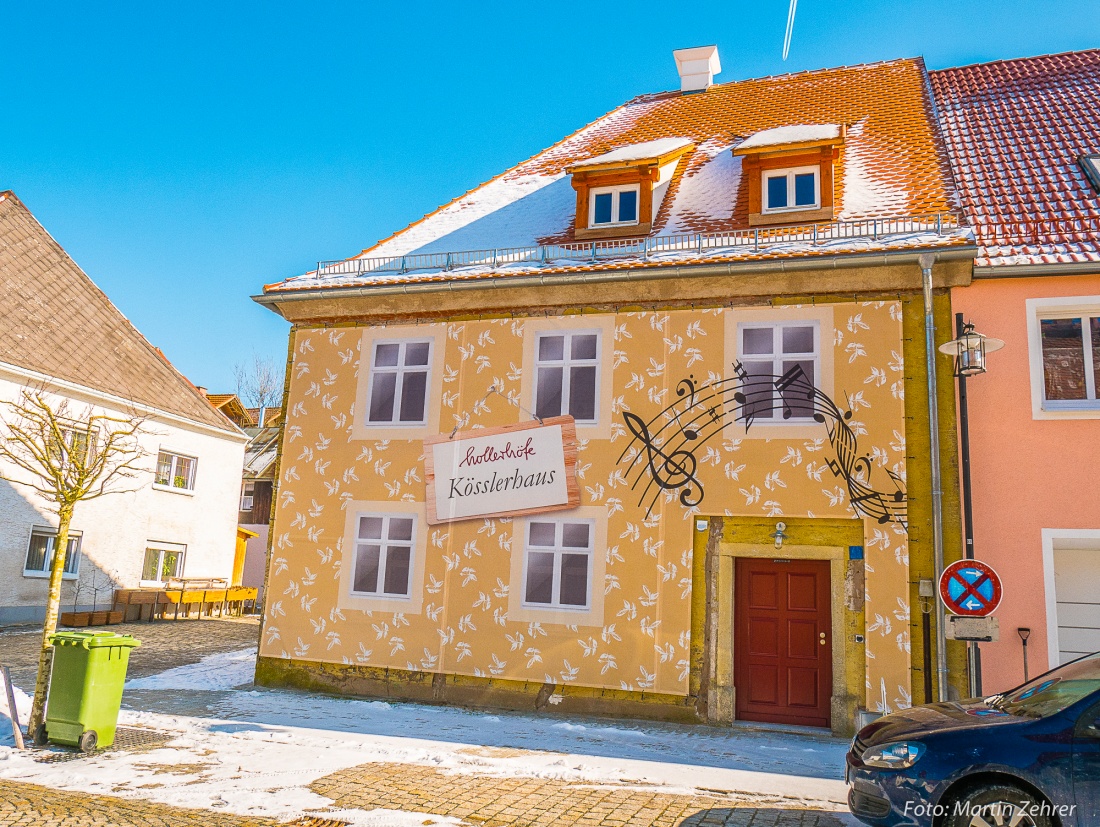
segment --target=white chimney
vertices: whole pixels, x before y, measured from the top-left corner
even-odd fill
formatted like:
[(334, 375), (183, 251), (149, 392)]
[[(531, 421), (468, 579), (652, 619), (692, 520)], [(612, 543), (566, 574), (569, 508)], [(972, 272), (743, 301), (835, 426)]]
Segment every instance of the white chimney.
[(675, 50), (673, 52), (681, 82), (681, 91), (685, 93), (699, 91), (704, 91), (713, 84), (714, 76), (722, 71), (716, 45)]

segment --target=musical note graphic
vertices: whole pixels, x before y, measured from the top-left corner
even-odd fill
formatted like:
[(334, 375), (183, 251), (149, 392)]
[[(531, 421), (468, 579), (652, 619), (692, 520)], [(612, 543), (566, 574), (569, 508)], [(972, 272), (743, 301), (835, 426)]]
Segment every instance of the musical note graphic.
[(757, 419), (778, 412), (786, 420), (798, 417), (824, 426), (834, 456), (826, 460), (827, 467), (845, 486), (851, 507), (858, 514), (875, 520), (880, 524), (895, 522), (907, 530), (907, 497), (902, 479), (890, 469), (881, 469), (889, 479), (894, 491), (879, 490), (871, 483), (876, 469), (870, 457), (860, 452), (856, 435), (849, 424), (853, 411), (840, 409), (830, 397), (816, 387), (800, 365), (795, 365), (779, 376), (752, 373), (739, 361), (733, 363), (733, 376), (697, 386), (692, 375), (676, 384), (677, 399), (647, 422), (632, 412), (623, 411), (624, 420), (633, 438), (617, 460), (621, 463), (628, 459), (627, 475), (637, 472), (630, 489), (636, 491), (644, 480), (638, 504), (647, 503), (647, 517), (663, 491), (678, 491), (681, 504), (691, 508), (702, 503), (705, 492), (697, 473), (699, 464), (695, 453), (735, 422), (749, 430)]
[(696, 477), (697, 461), (694, 455), (688, 450), (678, 449), (668, 453), (662, 450), (650, 433), (648, 425), (639, 417), (629, 412), (624, 412), (624, 419), (628, 428), (642, 444), (652, 480), (660, 489), (667, 490), (681, 489), (679, 497), (681, 504), (690, 507), (697, 505), (702, 501), (703, 493), (702, 485)]
[[(693, 376), (689, 375), (689, 377), (680, 381), (677, 385), (676, 392), (677, 396), (683, 399), (686, 395), (687, 403), (685, 410), (690, 410), (695, 405), (695, 388), (693, 380)], [(698, 436), (698, 431), (692, 428), (684, 426), (679, 420), (680, 412), (675, 406), (673, 412), (674, 416), (684, 435), (689, 440), (695, 440)]]

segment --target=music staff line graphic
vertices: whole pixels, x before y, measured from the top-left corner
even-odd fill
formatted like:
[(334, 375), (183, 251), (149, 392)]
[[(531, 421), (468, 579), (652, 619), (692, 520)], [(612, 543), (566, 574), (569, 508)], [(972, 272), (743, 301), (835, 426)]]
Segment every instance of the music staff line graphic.
[(637, 500), (640, 507), (648, 498), (647, 517), (664, 491), (679, 491), (678, 501), (686, 507), (700, 506), (706, 493), (699, 477), (696, 452), (732, 424), (741, 424), (747, 432), (758, 417), (780, 411), (784, 421), (796, 417), (824, 425), (834, 456), (826, 461), (827, 468), (846, 486), (850, 504), (858, 515), (874, 519), (880, 524), (895, 522), (907, 530), (907, 506), (904, 482), (892, 470), (883, 468), (895, 490), (881, 491), (870, 484), (874, 468), (870, 455), (860, 455), (856, 435), (849, 425), (851, 410), (842, 411), (828, 395), (816, 388), (801, 366), (796, 364), (780, 376), (769, 374), (751, 374), (740, 361), (734, 363), (734, 376), (696, 386), (693, 376), (678, 381), (676, 388), (677, 399), (648, 421), (627, 410), (623, 412), (624, 421), (633, 438), (617, 459), (619, 464), (629, 459), (626, 476), (639, 469), (630, 489), (635, 491), (648, 475), (648, 479)]

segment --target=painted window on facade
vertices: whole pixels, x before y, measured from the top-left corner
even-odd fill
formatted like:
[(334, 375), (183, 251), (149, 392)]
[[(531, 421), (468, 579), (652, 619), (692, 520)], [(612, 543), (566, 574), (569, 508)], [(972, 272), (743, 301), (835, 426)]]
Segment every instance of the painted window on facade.
[(639, 185), (631, 185), (620, 187), (605, 187), (592, 189), (590, 197), (590, 227), (595, 227), (634, 224), (639, 223)]
[(762, 173), (763, 177), (762, 195), (764, 212), (804, 209), (813, 209), (820, 206), (819, 177), (820, 171), (818, 167), (809, 166), (789, 169), (767, 170)]
[(738, 347), (739, 357), (749, 377), (748, 401), (744, 407), (742, 418), (761, 420), (805, 420), (812, 417), (814, 409), (812, 400), (807, 398), (804, 387), (800, 389), (797, 383), (782, 392), (775, 388), (775, 380), (797, 367), (801, 369), (807, 380), (817, 387), (820, 380), (820, 343), (819, 328), (816, 322), (799, 321), (786, 323), (762, 324), (743, 324), (738, 327)]
[(159, 583), (182, 576), (185, 553), (185, 547), (173, 544), (148, 544), (146, 550), (142, 572), (142, 581)]
[(367, 411), (367, 425), (423, 425), (426, 421), (432, 341), (428, 340), (375, 341), (372, 349)]
[[(32, 531), (24, 568), (24, 575), (35, 576), (48, 576), (51, 570), (57, 537), (56, 529), (36, 526)], [(78, 571), (80, 555), (81, 533), (70, 530), (67, 546), (64, 575), (75, 577)]]
[(550, 332), (539, 334), (536, 343), (536, 372), (535, 415), (541, 418), (570, 414), (579, 423), (595, 423), (598, 417), (597, 413), (600, 336), (594, 330), (573, 332)]
[(589, 608), (591, 597), (591, 579), (594, 527), (591, 521), (541, 520), (528, 521), (526, 535), (524, 587), (524, 604), (531, 606), (582, 609)]
[(412, 516), (367, 514), (359, 516), (352, 588), (354, 594), (403, 598), (410, 596), (415, 521)]
[(182, 490), (193, 490), (197, 459), (163, 450), (159, 452), (154, 482), (160, 486)]
[(242, 487), (242, 492), (239, 510), (244, 511), (251, 511), (254, 503), (255, 481), (244, 481)]
[(1097, 388), (1100, 383), (1100, 316), (1077, 316), (1066, 318), (1043, 318), (1039, 320), (1044, 380), (1044, 400), (1053, 408), (1095, 407), (1098, 403)]

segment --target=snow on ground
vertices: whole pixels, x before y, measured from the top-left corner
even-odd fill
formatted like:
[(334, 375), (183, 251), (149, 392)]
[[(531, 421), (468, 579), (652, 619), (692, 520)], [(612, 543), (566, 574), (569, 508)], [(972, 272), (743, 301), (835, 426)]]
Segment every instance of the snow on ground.
[(178, 667), (147, 677), (127, 681), (125, 685), (126, 690), (147, 689), (169, 690), (198, 689), (212, 691), (232, 689), (239, 686), (252, 684), (256, 662), (256, 649), (247, 649), (236, 652), (220, 653), (205, 657), (199, 662)]
[[(14, 737), (2, 679), (0, 679), (0, 747), (9, 747), (14, 745)], [(30, 714), (33, 699), (18, 686), (13, 685), (19, 721), (25, 726)]]
[(127, 685), (127, 704), (140, 707), (144, 699), (193, 711), (204, 703), (210, 717), (123, 709), (119, 725), (155, 729), (175, 736), (163, 747), (142, 751), (109, 751), (75, 761), (43, 764), (14, 749), (0, 747), (0, 776), (70, 790), (152, 800), (175, 806), (210, 808), (239, 814), (290, 819), (314, 813), (363, 825), (461, 824), (454, 820), (418, 814), (329, 810), (332, 801), (308, 789), (311, 782), (342, 769), (373, 762), (420, 764), (448, 774), (551, 779), (582, 784), (620, 784), (686, 795), (700, 790), (738, 793), (746, 803), (793, 799), (795, 803), (840, 813), (847, 790), (840, 779), (846, 743), (830, 737), (781, 732), (624, 722), (611, 724), (584, 719), (521, 713), (490, 714), (445, 707), (334, 698), (286, 690), (225, 689), (247, 683), (255, 649), (210, 657)]

